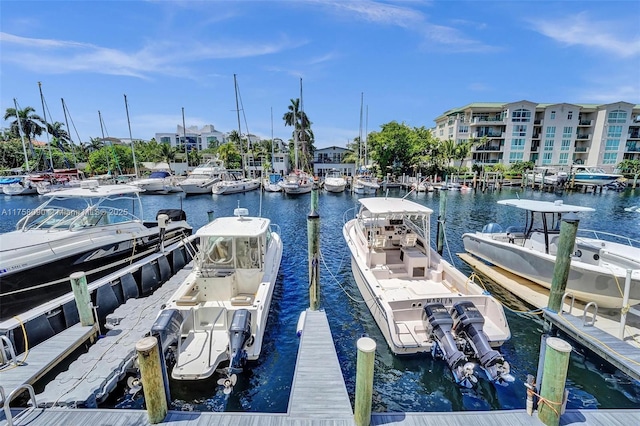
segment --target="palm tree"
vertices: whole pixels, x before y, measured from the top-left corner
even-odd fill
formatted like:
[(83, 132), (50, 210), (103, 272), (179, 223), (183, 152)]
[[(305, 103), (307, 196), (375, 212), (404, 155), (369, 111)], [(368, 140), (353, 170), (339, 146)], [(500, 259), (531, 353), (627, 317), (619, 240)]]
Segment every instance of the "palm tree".
[(309, 119), (305, 112), (300, 109), (300, 98), (290, 99), (291, 103), (288, 107), (288, 111), (282, 116), (286, 126), (290, 126), (294, 127), (292, 134), (293, 140), (297, 136), (304, 164), (310, 164), (314, 149), (313, 144), (315, 138), (311, 127), (312, 123)]
[(172, 172), (170, 164), (175, 160), (176, 154), (176, 148), (172, 147), (169, 143), (163, 143), (159, 145), (159, 153), (164, 161), (166, 162), (169, 168), (169, 171)]
[(4, 121), (15, 117), (15, 119), (10, 126), (11, 132), (17, 136), (19, 136), (18, 121), (18, 116), (22, 129), (22, 131), (29, 141), (33, 137), (41, 135), (45, 129), (42, 124), (43, 120), (39, 115), (35, 114), (35, 108), (28, 106), (21, 110), (17, 110), (14, 108), (7, 108), (4, 117)]
[(91, 138), (89, 144), (87, 148), (89, 152), (93, 152), (98, 150), (105, 146), (104, 140), (100, 138)]

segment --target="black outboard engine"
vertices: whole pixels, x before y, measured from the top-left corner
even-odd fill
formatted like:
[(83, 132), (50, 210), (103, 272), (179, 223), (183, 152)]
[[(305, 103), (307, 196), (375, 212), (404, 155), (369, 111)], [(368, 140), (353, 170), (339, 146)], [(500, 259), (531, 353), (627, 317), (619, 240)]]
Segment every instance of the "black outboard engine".
[(251, 313), (245, 309), (240, 309), (235, 312), (233, 316), (231, 325), (229, 329), (229, 349), (230, 355), (229, 374), (240, 373), (246, 360), (246, 351), (243, 350), (245, 344), (251, 335)]
[(485, 320), (483, 316), (471, 301), (462, 301), (453, 305), (452, 313), (454, 324), (453, 329), (457, 336), (464, 336), (471, 344), (474, 350), (476, 356), (492, 382), (502, 379), (502, 375), (506, 379), (510, 369), (508, 364), (504, 359), (501, 353), (491, 348), (486, 335), (483, 330)]
[(432, 328), (432, 334), (435, 338), (439, 347), (442, 352), (442, 356), (446, 361), (451, 369), (457, 383), (462, 383), (466, 382), (470, 375), (473, 375), (473, 369), (469, 370), (469, 366), (465, 365), (467, 358), (462, 352), (458, 350), (456, 342), (451, 332), (454, 321), (446, 308), (441, 303), (429, 303), (424, 306), (424, 310), (428, 320)]
[(165, 353), (169, 347), (176, 343), (179, 337), (180, 327), (183, 321), (183, 317), (180, 310), (172, 309), (165, 309), (159, 314), (151, 328), (151, 336), (158, 336), (162, 345), (162, 352)]

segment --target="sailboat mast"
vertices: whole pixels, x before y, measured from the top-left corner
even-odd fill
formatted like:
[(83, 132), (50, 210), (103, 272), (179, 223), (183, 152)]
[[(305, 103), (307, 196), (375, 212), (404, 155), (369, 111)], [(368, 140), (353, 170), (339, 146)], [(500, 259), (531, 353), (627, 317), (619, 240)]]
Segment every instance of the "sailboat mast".
[(185, 115), (184, 114), (184, 107), (182, 107), (182, 111), (183, 131), (183, 138), (185, 146), (185, 150), (187, 165), (187, 172), (189, 167), (188, 151), (188, 147), (186, 135)]
[(273, 107), (270, 108), (271, 114), (271, 161), (270, 159), (271, 167), (271, 173), (275, 173), (274, 160), (275, 155), (274, 146), (274, 140), (273, 119)]
[(68, 129), (69, 140), (71, 144), (72, 154), (74, 158), (74, 167), (77, 168), (77, 157), (76, 157), (74, 144), (72, 139), (71, 134), (70, 128), (68, 122), (67, 111), (65, 103), (63, 98), (61, 98), (62, 105), (66, 128)]
[(365, 167), (366, 167), (368, 160), (368, 106), (366, 107), (365, 120), (364, 143), (364, 147), (365, 151), (364, 157)]
[[(102, 138), (103, 145), (104, 144), (106, 144), (105, 136), (104, 133), (103, 122), (100, 110), (98, 110), (99, 119), (100, 123)], [(107, 161), (108, 173), (110, 174), (111, 171), (110, 166), (110, 161), (109, 156), (110, 158), (110, 153), (107, 153)]]
[(138, 176), (138, 169), (135, 154), (134, 142), (132, 136), (131, 126), (130, 123), (128, 105), (127, 98), (126, 94), (124, 94), (124, 98), (126, 111), (128, 126), (129, 133), (131, 145), (133, 161), (134, 165), (135, 175), (137, 179)]
[(358, 154), (358, 162), (356, 165), (356, 174), (358, 171), (358, 165), (362, 160), (362, 162), (363, 167), (365, 165), (366, 159), (363, 160), (364, 148), (362, 134), (363, 112), (363, 92), (361, 92), (361, 105), (360, 110), (359, 131)]
[(41, 82), (38, 82), (39, 89), (41, 100), (43, 111), (43, 116), (45, 127), (45, 131), (46, 133), (48, 150), (50, 163), (50, 168), (53, 173), (54, 168), (52, 156), (51, 146), (49, 138), (49, 132), (46, 115), (46, 110), (45, 106), (44, 99), (41, 87)]
[[(238, 135), (240, 148), (241, 160), (241, 164), (243, 177), (246, 177), (245, 170), (245, 160), (241, 134), (240, 107), (239, 109), (238, 91), (237, 76), (238, 75), (234, 74), (234, 83), (235, 97), (237, 117), (238, 129)], [(249, 137), (247, 134), (247, 138)]]
[(24, 134), (21, 121), (16, 99), (14, 97), (14, 102), (18, 124), (19, 134), (20, 134), (23, 150), (24, 157), (25, 161), (25, 171), (29, 173), (29, 164), (27, 152), (25, 143), (24, 138)]

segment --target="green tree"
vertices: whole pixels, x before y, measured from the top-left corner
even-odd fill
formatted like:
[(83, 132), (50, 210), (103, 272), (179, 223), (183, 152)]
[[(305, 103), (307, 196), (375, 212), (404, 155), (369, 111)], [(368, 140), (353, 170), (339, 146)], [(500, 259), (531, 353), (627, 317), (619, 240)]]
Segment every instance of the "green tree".
[(105, 146), (92, 152), (89, 156), (87, 170), (89, 173), (96, 174), (104, 174), (108, 172), (115, 173), (126, 173), (126, 170), (133, 168), (133, 163), (131, 149), (129, 146), (119, 145), (112, 145), (110, 146)]
[(20, 121), (22, 132), (29, 142), (33, 138), (42, 134), (45, 128), (42, 124), (44, 120), (39, 115), (35, 114), (35, 108), (28, 106), (21, 110), (17, 110), (14, 108), (7, 108), (4, 116), (4, 120), (14, 119), (10, 125), (10, 130), (16, 137), (20, 137), (18, 121)]
[(175, 161), (177, 150), (168, 143), (163, 143), (159, 145), (159, 154), (163, 161), (165, 161), (169, 167), (169, 171), (171, 171), (171, 162)]
[[(292, 140), (298, 139), (299, 153), (299, 158), (303, 169), (309, 170), (315, 150), (314, 141), (315, 143), (315, 137), (311, 127), (312, 123), (305, 112), (300, 109), (300, 98), (295, 99), (290, 99), (291, 103), (283, 116), (285, 126), (289, 126), (293, 127), (292, 136)], [(291, 151), (290, 158), (295, 158), (295, 152)], [(293, 165), (297, 167), (299, 165)]]
[(241, 167), (241, 156), (234, 142), (229, 142), (222, 145), (218, 148), (218, 153), (219, 157), (225, 164), (226, 168), (231, 169), (236, 169)]

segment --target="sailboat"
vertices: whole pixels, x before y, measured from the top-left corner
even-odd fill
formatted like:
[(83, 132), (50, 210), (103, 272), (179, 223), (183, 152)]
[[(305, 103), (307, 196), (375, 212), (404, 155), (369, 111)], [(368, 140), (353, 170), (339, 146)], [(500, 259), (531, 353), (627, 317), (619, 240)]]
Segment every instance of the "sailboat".
[[(245, 160), (244, 153), (242, 149), (242, 143), (240, 138), (240, 143), (242, 162), (242, 173), (234, 173), (228, 172), (222, 175), (222, 179), (212, 185), (212, 194), (222, 195), (245, 192), (257, 189), (260, 187), (260, 180), (246, 177)], [(238, 121), (238, 137), (241, 138), (241, 134), (240, 111), (238, 97), (238, 87), (236, 74), (234, 74), (234, 79), (237, 117)], [(247, 143), (249, 143), (249, 139), (247, 139)]]
[[(282, 189), (286, 194), (293, 195), (308, 193), (312, 191), (314, 183), (314, 178), (300, 167), (300, 162), (298, 148), (300, 139), (299, 136), (304, 134), (304, 121), (301, 119), (300, 129), (295, 128), (298, 125), (294, 122), (294, 147), (295, 169), (284, 178), (281, 184)], [(300, 79), (300, 113), (303, 113), (302, 102), (302, 79)]]
[(376, 177), (372, 176), (367, 167), (367, 149), (366, 130), (365, 133), (365, 140), (363, 145), (362, 140), (363, 99), (363, 95), (361, 95), (360, 122), (359, 138), (360, 142), (358, 159), (360, 159), (361, 150), (364, 154), (362, 163), (360, 168), (356, 170), (356, 175), (353, 184), (353, 192), (360, 195), (373, 195), (380, 187)]
[(275, 157), (274, 146), (273, 123), (273, 112), (271, 107), (271, 165), (272, 172), (267, 176), (262, 178), (262, 183), (263, 189), (267, 192), (279, 192), (283, 190), (280, 184), (282, 180), (282, 176), (278, 173), (274, 173), (273, 162)]

